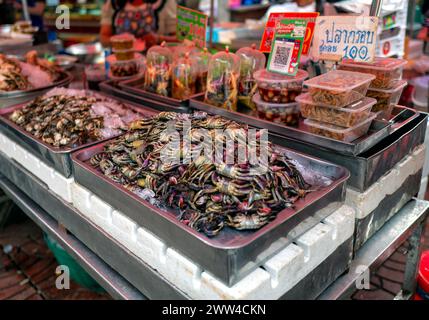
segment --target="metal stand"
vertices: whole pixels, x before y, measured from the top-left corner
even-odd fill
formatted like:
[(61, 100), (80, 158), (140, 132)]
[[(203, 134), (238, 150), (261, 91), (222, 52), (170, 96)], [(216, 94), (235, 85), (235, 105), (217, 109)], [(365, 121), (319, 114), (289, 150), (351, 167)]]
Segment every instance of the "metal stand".
[(429, 212), (429, 202), (427, 201), (413, 199), (408, 203), (367, 242), (358, 252), (355, 258), (352, 262), (349, 272), (341, 277), (326, 290), (319, 298), (325, 300), (333, 300), (349, 298), (356, 290), (356, 285), (362, 278), (362, 274), (367, 268), (371, 271), (376, 269), (392, 254), (396, 251), (405, 240), (409, 239), (409, 247), (407, 258), (404, 283), (401, 292), (397, 295), (396, 299), (409, 299), (414, 292), (416, 281), (416, 277), (420, 255), (420, 242), (425, 222)]
[[(114, 297), (120, 299), (183, 299), (188, 297), (154, 270), (144, 263), (102, 230), (90, 221), (72, 206), (59, 199), (47, 189), (45, 185), (26, 170), (12, 160), (4, 156), (0, 153), (0, 188), (32, 219), (46, 232), (59, 242), (88, 273), (93, 277)], [(376, 268), (396, 250), (409, 237), (410, 246), (403, 289), (397, 298), (409, 298), (415, 287), (415, 278), (420, 252), (420, 241), (424, 222), (429, 212), (429, 202), (421, 200), (412, 200), (365, 244), (357, 254), (348, 274), (342, 276), (321, 295), (319, 299), (340, 299), (351, 295), (355, 289), (355, 283), (362, 274), (356, 272), (363, 265), (371, 269)], [(315, 271), (311, 277), (318, 278), (324, 273), (322, 268)], [(71, 234), (65, 231), (60, 225), (64, 226)]]

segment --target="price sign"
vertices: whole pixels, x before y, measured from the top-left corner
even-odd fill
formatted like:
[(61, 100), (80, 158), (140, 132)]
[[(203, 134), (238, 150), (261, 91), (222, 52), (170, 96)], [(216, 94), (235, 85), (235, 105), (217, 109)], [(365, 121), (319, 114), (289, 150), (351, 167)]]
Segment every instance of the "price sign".
[(325, 16), (317, 18), (314, 32), (314, 36), (312, 50), (312, 56), (316, 59), (340, 61), (343, 58), (348, 58), (362, 62), (372, 62), (374, 58), (375, 54), (378, 21), (378, 17), (362, 16)]
[(269, 53), (271, 50), (271, 45), (274, 38), (274, 35), (284, 28), (284, 22), (288, 19), (300, 19), (305, 20), (307, 24), (303, 45), (302, 54), (307, 54), (310, 48), (312, 38), (316, 19), (319, 16), (319, 12), (286, 12), (282, 13), (272, 13), (270, 14), (265, 27), (263, 36), (260, 47), (261, 52)]
[(295, 19), (287, 20), (287, 19), (283, 21), (284, 23), (284, 28), (277, 30), (274, 39), (268, 61), (267, 68), (269, 71), (292, 76), (296, 75), (298, 69), (299, 61), (303, 46), (307, 23), (305, 20)]
[(204, 48), (206, 45), (206, 33), (208, 18), (208, 16), (201, 12), (194, 10), (181, 6), (177, 6), (177, 17), (176, 34), (179, 41), (182, 41), (186, 39), (194, 42), (197, 47)]

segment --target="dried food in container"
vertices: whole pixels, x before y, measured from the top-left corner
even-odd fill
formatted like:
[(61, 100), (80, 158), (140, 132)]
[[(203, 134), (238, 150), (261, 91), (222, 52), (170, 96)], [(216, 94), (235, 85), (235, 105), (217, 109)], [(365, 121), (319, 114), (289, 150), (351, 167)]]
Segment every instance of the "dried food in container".
[(198, 72), (196, 82), (197, 87), (196, 91), (197, 93), (201, 93), (206, 91), (208, 70), (209, 61), (210, 61), (212, 55), (209, 53), (207, 48), (205, 48), (199, 52), (192, 55), (196, 60), (198, 65)]
[(327, 137), (333, 139), (347, 142), (351, 142), (365, 135), (368, 131), (371, 125), (372, 121), (376, 118), (376, 114), (371, 114), (369, 118), (358, 124), (353, 127), (347, 128), (342, 127), (330, 124), (320, 122), (309, 119), (304, 120), (304, 123), (308, 128), (311, 133)]
[(117, 60), (123, 60), (121, 61), (128, 60), (134, 59), (135, 53), (135, 51), (133, 50), (114, 50), (113, 52)]
[(374, 75), (362, 73), (340, 70), (335, 70), (308, 80), (304, 81), (304, 85), (308, 86), (310, 95), (315, 103), (327, 105), (340, 108), (354, 102), (353, 99), (357, 97), (360, 99), (365, 96), (370, 83), (375, 77)]
[(197, 61), (189, 56), (189, 53), (186, 53), (184, 57), (178, 59), (174, 62), (172, 72), (172, 97), (176, 99), (183, 100), (188, 99), (196, 93), (196, 81), (198, 70), (198, 66)]
[(135, 38), (133, 35), (129, 34), (121, 34), (110, 37), (110, 39), (111, 45), (113, 50), (128, 50), (133, 49), (134, 45)]
[(407, 61), (402, 59), (390, 58), (376, 57), (373, 62), (356, 62), (351, 59), (347, 59), (342, 61), (339, 66), (339, 70), (344, 70), (353, 71), (371, 74), (377, 77), (371, 82), (370, 87), (373, 88), (388, 89), (394, 86), (396, 81), (402, 78), (402, 74), (403, 68), (407, 63)]
[(343, 108), (334, 108), (325, 106), (321, 106), (313, 102), (310, 94), (306, 93), (299, 96), (296, 99), (299, 104), (301, 115), (306, 118), (343, 127), (352, 127), (368, 118), (371, 112), (372, 106), (377, 102), (375, 99), (366, 97), (351, 104)]
[(407, 84), (407, 81), (403, 80), (398, 80), (393, 86), (393, 88), (389, 89), (383, 89), (369, 88), (367, 92), (367, 96), (374, 98), (378, 101), (372, 108), (372, 112), (379, 112), (379, 118), (388, 120), (389, 119), (394, 105), (398, 103), (404, 88)]
[(259, 51), (255, 49), (254, 43), (251, 47), (246, 47), (239, 49), (236, 53), (240, 60), (240, 74), (238, 88), (238, 99), (240, 103), (249, 108), (253, 110), (256, 109), (252, 99), (257, 90), (256, 82), (253, 76), (254, 72), (262, 69), (265, 67), (266, 59), (264, 54)]
[(258, 117), (264, 120), (270, 121), (276, 123), (280, 123), (285, 124), (289, 126), (297, 126), (299, 122), (300, 113), (299, 112), (298, 104), (295, 102), (283, 104), (266, 102), (262, 100), (258, 93), (253, 96), (253, 101), (256, 105)]
[(136, 52), (134, 55), (134, 59), (122, 61), (116, 59), (115, 55), (111, 55), (106, 59), (109, 63), (110, 67), (110, 72), (112, 76), (117, 78), (128, 77), (134, 76), (140, 73), (141, 69), (144, 64), (144, 57)]
[(146, 68), (144, 82), (144, 90), (155, 93), (164, 96), (171, 96), (171, 65), (173, 60), (171, 51), (165, 47), (165, 43), (163, 43), (159, 46), (154, 46), (149, 49), (147, 54), (146, 61)]
[(295, 98), (301, 93), (304, 80), (308, 77), (308, 73), (300, 68), (295, 76), (291, 76), (283, 75), (267, 71), (265, 68), (254, 73), (254, 78), (256, 81), (258, 87), (258, 91), (262, 99), (267, 102), (280, 103), (288, 103), (295, 102)]
[(209, 65), (207, 80), (207, 87), (205, 95), (205, 102), (212, 105), (229, 110), (236, 111), (237, 106), (239, 67), (239, 59), (237, 55), (230, 53), (227, 46), (226, 51), (219, 52), (211, 57)]

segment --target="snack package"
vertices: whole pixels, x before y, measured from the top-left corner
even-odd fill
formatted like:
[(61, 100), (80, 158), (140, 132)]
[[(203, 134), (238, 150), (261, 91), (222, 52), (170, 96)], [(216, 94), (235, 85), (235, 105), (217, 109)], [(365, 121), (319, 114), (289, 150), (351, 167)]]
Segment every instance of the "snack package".
[(194, 58), (190, 58), (189, 53), (186, 53), (184, 57), (178, 59), (174, 62), (172, 72), (172, 97), (176, 99), (183, 100), (189, 99), (193, 95), (196, 93), (196, 83), (198, 71), (198, 66), (196, 61)]
[(238, 101), (250, 109), (255, 110), (255, 105), (252, 99), (257, 90), (257, 86), (253, 76), (254, 72), (264, 68), (266, 61), (265, 55), (259, 51), (255, 49), (255, 45), (252, 45), (252, 47), (246, 47), (239, 49), (236, 53), (240, 60), (240, 74), (238, 88)]
[(373, 106), (372, 111), (378, 113), (378, 118), (383, 119), (389, 120), (394, 105), (398, 104), (400, 98), (403, 90), (407, 84), (407, 81), (403, 80), (397, 80), (391, 89), (383, 89), (369, 88), (367, 92), (367, 96), (376, 99), (377, 103)]
[(238, 56), (229, 52), (228, 48), (227, 46), (226, 51), (217, 53), (210, 58), (207, 80), (207, 88), (205, 96), (205, 102), (215, 106), (229, 110), (236, 111), (237, 109), (238, 81), (240, 65)]
[(165, 96), (171, 96), (171, 74), (172, 54), (170, 50), (165, 47), (165, 43), (163, 43), (159, 46), (154, 46), (149, 49), (147, 53), (146, 64), (146, 68), (144, 80), (144, 90)]

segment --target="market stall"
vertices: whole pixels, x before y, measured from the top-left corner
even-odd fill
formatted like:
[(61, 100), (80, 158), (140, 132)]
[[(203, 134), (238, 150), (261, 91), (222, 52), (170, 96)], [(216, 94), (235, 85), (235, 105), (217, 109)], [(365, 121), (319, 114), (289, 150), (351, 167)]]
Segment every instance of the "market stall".
[[(405, 241), (410, 244), (403, 288), (396, 298), (408, 299), (414, 294), (422, 233), (429, 211), (429, 202), (417, 199), (425, 169), (427, 113), (397, 104), (408, 81), (401, 79), (406, 60), (376, 54), (378, 19), (382, 7), (374, 5), (370, 16), (338, 17), (320, 16), (316, 13), (273, 13), (266, 27), (260, 49), (255, 45), (237, 50), (209, 50), (205, 45), (208, 16), (179, 6), (177, 36), (181, 43), (169, 45), (164, 42), (144, 50), (137, 50), (138, 39), (128, 33), (110, 37), (111, 51), (102, 65), (91, 65), (79, 51), (80, 63), (74, 66), (75, 79), (53, 62), (29, 51), (25, 58), (1, 55), (0, 77), (2, 106), (0, 112), (0, 188), (34, 221), (65, 248), (113, 297), (121, 299), (347, 299), (364, 273), (373, 271)], [(301, 54), (313, 56), (312, 64), (329, 70), (318, 75), (300, 65)], [(336, 23), (346, 35), (326, 44), (323, 37), (328, 38)], [(313, 46), (305, 33), (314, 31)], [(348, 47), (357, 34), (355, 50)], [(35, 74), (46, 79), (44, 83), (33, 79)]]

